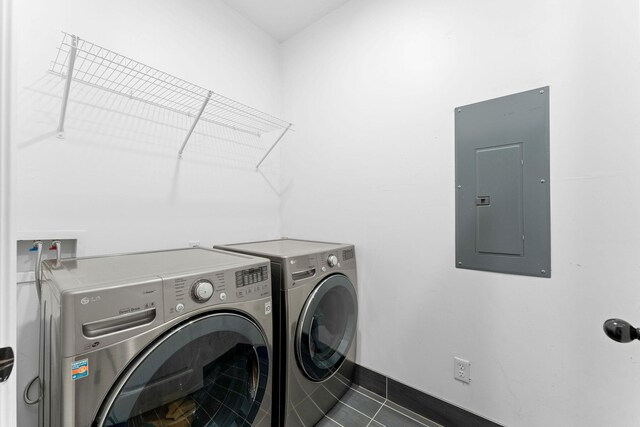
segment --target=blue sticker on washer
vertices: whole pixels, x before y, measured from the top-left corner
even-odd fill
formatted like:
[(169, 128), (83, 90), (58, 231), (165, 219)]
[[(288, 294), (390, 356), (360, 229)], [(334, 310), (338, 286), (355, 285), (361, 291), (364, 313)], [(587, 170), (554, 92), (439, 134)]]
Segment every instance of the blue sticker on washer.
[(73, 362), (71, 366), (71, 376), (72, 380), (76, 380), (88, 376), (89, 372), (88, 359), (84, 359), (79, 361)]

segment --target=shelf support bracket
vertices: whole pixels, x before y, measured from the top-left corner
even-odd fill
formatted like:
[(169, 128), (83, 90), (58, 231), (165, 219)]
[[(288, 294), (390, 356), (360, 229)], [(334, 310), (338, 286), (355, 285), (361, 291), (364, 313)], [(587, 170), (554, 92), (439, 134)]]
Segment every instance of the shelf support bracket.
[(280, 141), (289, 130), (291, 128), (292, 124), (290, 123), (283, 131), (270, 148), (265, 154), (256, 166), (256, 170), (258, 170), (260, 166), (266, 158)]
[(182, 159), (182, 155), (187, 143), (191, 136), (195, 128), (205, 109), (212, 95), (212, 91), (209, 91), (192, 125), (186, 136), (184, 141), (179, 151), (178, 156), (179, 159)]
[(60, 116), (56, 136), (60, 139), (64, 139), (65, 135), (64, 126), (70, 88), (73, 75), (78, 43), (78, 37), (72, 34), (71, 39), (72, 39), (69, 53), (67, 73), (66, 78), (63, 95)]

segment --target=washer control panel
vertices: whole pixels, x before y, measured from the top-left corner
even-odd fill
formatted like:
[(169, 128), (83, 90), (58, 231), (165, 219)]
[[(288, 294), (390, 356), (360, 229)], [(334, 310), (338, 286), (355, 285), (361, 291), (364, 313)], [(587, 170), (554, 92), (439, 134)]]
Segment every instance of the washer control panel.
[(227, 304), (264, 298), (271, 296), (270, 273), (270, 265), (264, 262), (239, 269), (229, 269), (217, 271), (208, 271), (195, 274), (179, 275), (163, 278), (163, 289), (165, 304), (165, 322), (195, 310), (222, 304)]
[(235, 273), (236, 283), (236, 287), (238, 288), (251, 285), (268, 279), (268, 271), (267, 266), (261, 266), (263, 267), (242, 270)]
[(259, 267), (241, 270), (235, 273), (236, 295), (239, 298), (244, 298), (259, 294), (265, 290), (270, 288), (269, 273), (269, 269), (267, 265)]
[(214, 286), (212, 282), (205, 279), (196, 281), (191, 288), (191, 294), (193, 299), (197, 302), (205, 302), (209, 300), (212, 296), (214, 292)]

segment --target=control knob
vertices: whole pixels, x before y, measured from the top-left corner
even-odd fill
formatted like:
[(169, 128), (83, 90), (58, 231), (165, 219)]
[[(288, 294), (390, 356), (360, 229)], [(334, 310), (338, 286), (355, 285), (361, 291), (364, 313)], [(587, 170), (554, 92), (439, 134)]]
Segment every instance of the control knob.
[(214, 287), (212, 283), (208, 280), (201, 279), (197, 281), (193, 284), (191, 292), (194, 300), (198, 302), (205, 302), (209, 300), (212, 296), (214, 292)]
[(337, 256), (332, 254), (327, 258), (327, 263), (330, 267), (334, 267), (338, 264), (338, 260)]

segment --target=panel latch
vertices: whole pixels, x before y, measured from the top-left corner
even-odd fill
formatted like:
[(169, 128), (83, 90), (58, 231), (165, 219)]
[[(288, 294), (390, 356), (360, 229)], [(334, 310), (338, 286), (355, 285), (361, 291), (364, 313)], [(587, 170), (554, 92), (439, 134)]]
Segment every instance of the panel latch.
[(490, 205), (490, 196), (477, 196), (476, 199), (476, 206), (486, 206)]

